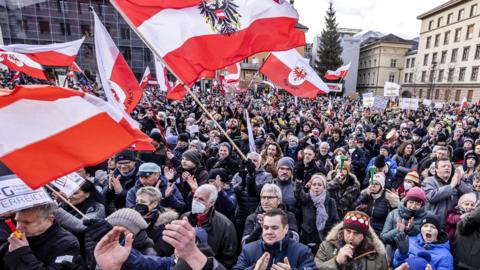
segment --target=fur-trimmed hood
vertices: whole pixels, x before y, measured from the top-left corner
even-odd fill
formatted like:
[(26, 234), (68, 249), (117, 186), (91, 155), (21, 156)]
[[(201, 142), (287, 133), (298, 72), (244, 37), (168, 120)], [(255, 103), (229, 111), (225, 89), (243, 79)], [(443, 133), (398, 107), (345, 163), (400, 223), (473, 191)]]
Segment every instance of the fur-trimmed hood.
[[(386, 254), (385, 248), (383, 244), (371, 226), (369, 228), (370, 235), (369, 236), (365, 236), (365, 240), (366, 238), (368, 242), (369, 240), (373, 246), (375, 251), (379, 254), (384, 255)], [(325, 241), (330, 241), (333, 245), (337, 246), (337, 236), (343, 226), (343, 222), (340, 222), (340, 223), (334, 226), (330, 231), (326, 237)]]
[(158, 226), (166, 224), (170, 222), (179, 218), (179, 214), (172, 209), (168, 208), (163, 208), (163, 212), (161, 211), (160, 210), (159, 215), (156, 222), (155, 221), (155, 226)]

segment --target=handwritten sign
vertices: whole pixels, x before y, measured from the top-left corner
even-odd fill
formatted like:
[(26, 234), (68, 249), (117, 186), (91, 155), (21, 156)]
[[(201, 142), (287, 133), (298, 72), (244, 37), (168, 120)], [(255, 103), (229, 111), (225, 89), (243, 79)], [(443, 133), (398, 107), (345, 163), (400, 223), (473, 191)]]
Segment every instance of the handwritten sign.
[(72, 173), (70, 174), (62, 177), (50, 183), (55, 187), (58, 188), (60, 192), (64, 193), (67, 197), (69, 197), (75, 193), (85, 181), (81, 176), (76, 173)]

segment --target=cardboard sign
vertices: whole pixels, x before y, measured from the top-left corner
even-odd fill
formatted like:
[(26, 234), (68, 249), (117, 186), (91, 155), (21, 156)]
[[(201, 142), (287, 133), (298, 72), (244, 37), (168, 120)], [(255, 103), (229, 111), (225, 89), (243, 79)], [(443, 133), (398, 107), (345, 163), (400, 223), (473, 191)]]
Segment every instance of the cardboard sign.
[(81, 176), (76, 173), (72, 173), (70, 174), (62, 177), (50, 183), (55, 187), (58, 188), (60, 192), (65, 194), (68, 198), (69, 197), (75, 193), (85, 181)]
[(30, 208), (37, 205), (40, 205), (52, 202), (52, 200), (45, 190), (41, 188), (33, 190), (29, 187), (20, 179), (15, 175), (8, 175), (0, 177), (0, 214), (17, 212), (24, 209)]
[(326, 83), (326, 84), (328, 87), (331, 93), (332, 92), (336, 92), (341, 93), (343, 89), (343, 84), (335, 83)]
[(410, 110), (418, 110), (419, 104), (419, 100), (416, 98), (403, 98), (401, 99), (400, 100), (400, 107), (401, 109)]
[(386, 81), (384, 87), (384, 96), (390, 97), (399, 96), (400, 87), (401, 86), (395, 83), (390, 82)]
[(364, 97), (363, 100), (363, 107), (368, 108), (372, 107), (375, 99), (375, 97)]

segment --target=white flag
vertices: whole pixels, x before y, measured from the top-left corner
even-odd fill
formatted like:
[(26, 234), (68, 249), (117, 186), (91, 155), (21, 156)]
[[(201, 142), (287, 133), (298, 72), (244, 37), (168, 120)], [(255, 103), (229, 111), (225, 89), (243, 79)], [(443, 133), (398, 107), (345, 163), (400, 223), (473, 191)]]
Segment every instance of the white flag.
[(256, 152), (255, 140), (254, 139), (252, 127), (250, 121), (249, 115), (247, 110), (245, 110), (245, 114), (247, 125), (248, 134), (249, 140), (249, 146), (250, 152)]

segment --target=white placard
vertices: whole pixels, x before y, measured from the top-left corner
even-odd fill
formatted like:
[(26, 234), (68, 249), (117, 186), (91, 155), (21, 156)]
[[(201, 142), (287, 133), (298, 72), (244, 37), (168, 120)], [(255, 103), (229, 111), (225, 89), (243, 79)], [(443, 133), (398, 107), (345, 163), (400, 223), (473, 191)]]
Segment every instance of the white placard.
[(431, 106), (432, 102), (432, 101), (428, 99), (424, 99), (423, 101), (423, 105), (428, 106), (426, 107)]
[(388, 98), (381, 96), (375, 96), (374, 101), (372, 107), (376, 109), (384, 111), (388, 104)]
[(326, 83), (326, 84), (328, 87), (331, 93), (332, 92), (336, 92), (341, 93), (343, 88), (343, 84), (335, 83)]
[(189, 127), (189, 132), (193, 134), (194, 133), (198, 133), (199, 131), (199, 126), (197, 125), (193, 125)]
[(403, 98), (401, 99), (400, 100), (400, 107), (401, 109), (410, 110), (418, 110), (419, 104), (419, 100), (416, 98)]
[(363, 107), (368, 108), (372, 107), (375, 99), (375, 97), (364, 97), (363, 100)]
[(399, 96), (400, 86), (398, 84), (386, 81), (384, 87), (384, 96), (390, 97)]
[(444, 105), (444, 103), (440, 102), (438, 102), (434, 104), (434, 108), (437, 109), (443, 109)]
[(76, 173), (72, 173), (70, 174), (62, 177), (50, 183), (55, 187), (58, 188), (60, 192), (64, 193), (67, 197), (69, 197), (75, 193), (85, 181), (81, 176)]
[(370, 92), (362, 94), (362, 98), (371, 97), (375, 96), (374, 95), (373, 92)]
[(9, 175), (7, 176), (0, 177), (0, 214), (16, 212), (25, 209), (30, 208), (34, 206), (52, 202), (52, 200), (45, 190), (41, 188), (33, 190), (29, 187), (20, 179), (15, 175)]

